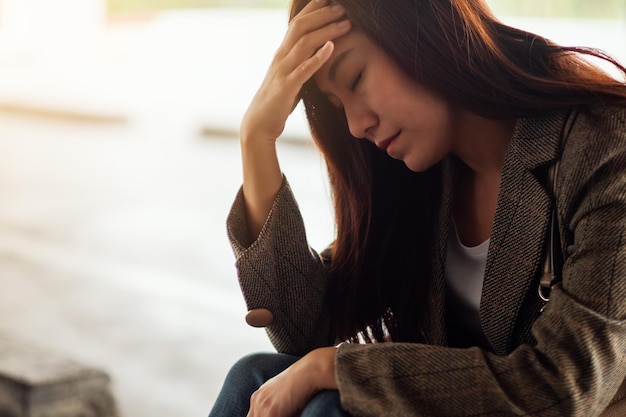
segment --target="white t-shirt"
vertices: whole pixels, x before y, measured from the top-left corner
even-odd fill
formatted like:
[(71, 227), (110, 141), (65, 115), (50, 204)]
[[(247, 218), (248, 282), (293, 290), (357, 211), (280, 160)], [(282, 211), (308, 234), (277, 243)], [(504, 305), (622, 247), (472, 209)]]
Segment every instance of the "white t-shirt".
[(469, 247), (462, 244), (453, 220), (451, 219), (447, 245), (447, 256), (445, 274), (447, 287), (446, 300), (447, 327), (450, 344), (457, 347), (467, 347), (477, 345), (487, 348), (487, 343), (483, 334), (479, 316), (479, 309), (489, 243), (489, 239), (477, 246)]

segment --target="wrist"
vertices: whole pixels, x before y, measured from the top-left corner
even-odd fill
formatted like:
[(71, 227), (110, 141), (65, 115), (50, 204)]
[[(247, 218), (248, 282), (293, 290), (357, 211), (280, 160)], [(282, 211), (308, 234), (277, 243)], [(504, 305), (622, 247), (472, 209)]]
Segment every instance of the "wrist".
[(274, 133), (273, 129), (268, 130), (268, 126), (263, 123), (259, 123), (246, 115), (242, 120), (239, 131), (242, 145), (251, 145), (256, 146), (257, 144), (270, 145), (274, 146), (281, 133), (280, 131)]
[(267, 145), (274, 146), (278, 138), (274, 138), (269, 135), (262, 135), (257, 132), (259, 131), (254, 131), (247, 129), (240, 129), (240, 142), (242, 146), (248, 147), (267, 146)]
[(318, 390), (337, 389), (338, 387), (336, 375), (335, 361), (337, 350), (335, 347), (327, 347), (323, 348), (319, 348), (309, 353), (311, 357), (312, 374), (315, 375), (315, 385)]

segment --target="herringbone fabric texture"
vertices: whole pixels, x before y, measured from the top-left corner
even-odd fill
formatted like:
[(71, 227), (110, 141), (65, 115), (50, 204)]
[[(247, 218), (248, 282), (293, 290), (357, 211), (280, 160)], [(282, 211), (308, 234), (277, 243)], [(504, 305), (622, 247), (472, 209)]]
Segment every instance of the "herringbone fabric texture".
[[(548, 166), (559, 157), (559, 140), (567, 112), (518, 121), (506, 158), (487, 262), (480, 312), (481, 322), (492, 351), (447, 348), (444, 321), (444, 282), (445, 246), (455, 172), (453, 161), (444, 161), (444, 187), (438, 223), (437, 243), (433, 249), (434, 273), (429, 301), (432, 315), (423, 321), (432, 345), (391, 343), (368, 345), (343, 344), (338, 350), (337, 373), (343, 407), (354, 416), (586, 416), (599, 416), (615, 396), (626, 377), (626, 110), (602, 108), (580, 112), (560, 158), (561, 166), (555, 191), (563, 261), (562, 282), (555, 287), (545, 311), (537, 293), (538, 277), (548, 228), (551, 200), (545, 174)], [(242, 196), (238, 195), (228, 219), (228, 232), (236, 256), (240, 283), (249, 308), (268, 308), (276, 318), (267, 330), (278, 351), (296, 354), (333, 343), (323, 302), (327, 277), (319, 256), (307, 246), (303, 223), (286, 179), (260, 237), (249, 243)]]

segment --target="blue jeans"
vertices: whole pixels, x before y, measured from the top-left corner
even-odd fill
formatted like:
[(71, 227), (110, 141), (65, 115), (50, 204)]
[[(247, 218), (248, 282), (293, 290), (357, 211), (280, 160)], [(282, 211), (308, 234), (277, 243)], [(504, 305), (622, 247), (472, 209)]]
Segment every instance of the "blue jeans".
[[(285, 354), (265, 353), (247, 355), (238, 361), (230, 370), (220, 393), (208, 417), (245, 417), (249, 410), (251, 396), (264, 382), (280, 373), (300, 358)], [(341, 407), (338, 390), (329, 390), (320, 392), (310, 401), (302, 412), (301, 417), (350, 417)]]

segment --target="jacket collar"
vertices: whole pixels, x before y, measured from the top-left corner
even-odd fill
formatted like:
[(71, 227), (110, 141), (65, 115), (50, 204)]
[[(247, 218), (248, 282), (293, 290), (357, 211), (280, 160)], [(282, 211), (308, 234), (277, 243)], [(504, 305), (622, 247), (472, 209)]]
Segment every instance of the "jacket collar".
[(525, 168), (531, 171), (539, 167), (547, 165), (557, 160), (559, 156), (562, 131), (568, 115), (569, 111), (559, 111), (537, 118), (520, 119), (516, 124), (509, 147), (508, 153), (514, 154), (515, 156)]

